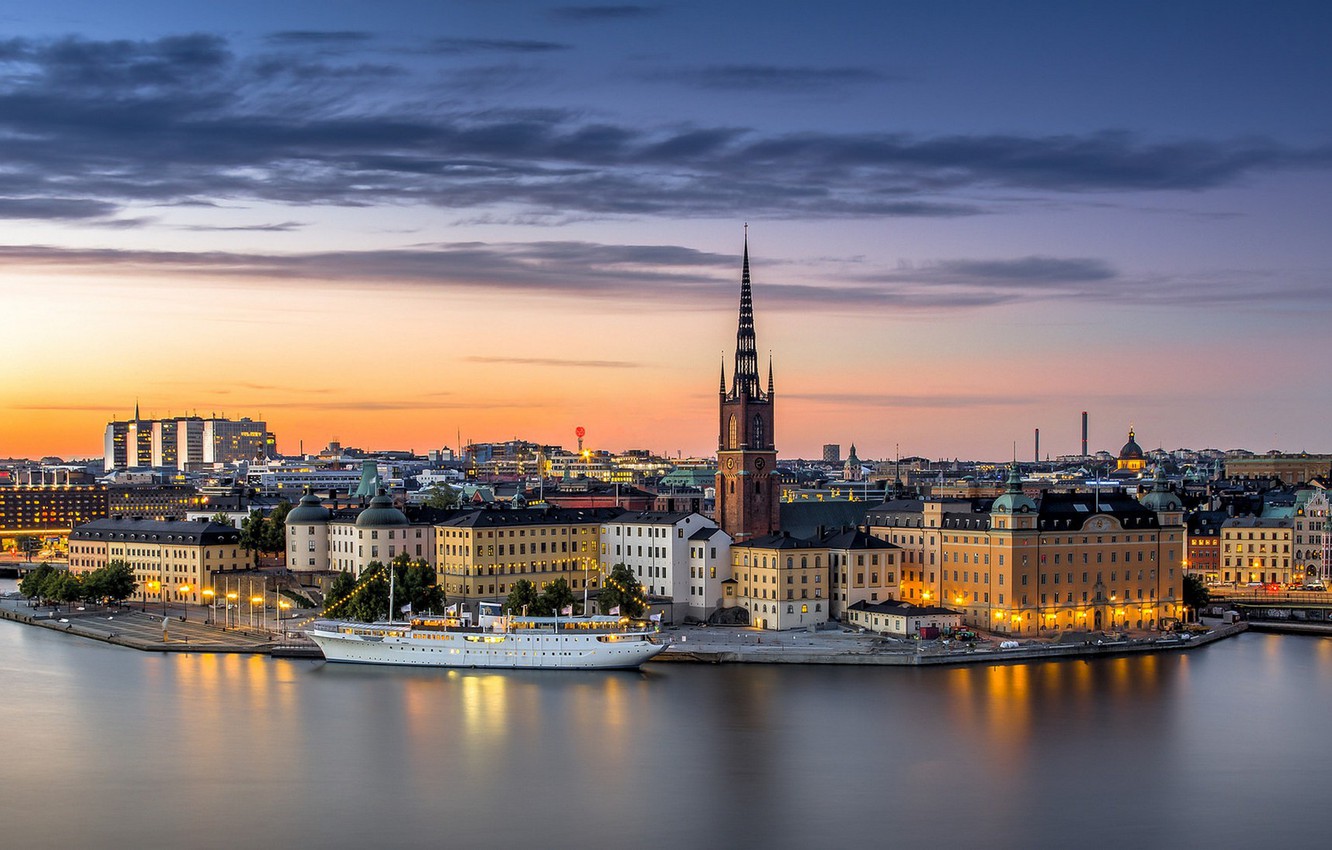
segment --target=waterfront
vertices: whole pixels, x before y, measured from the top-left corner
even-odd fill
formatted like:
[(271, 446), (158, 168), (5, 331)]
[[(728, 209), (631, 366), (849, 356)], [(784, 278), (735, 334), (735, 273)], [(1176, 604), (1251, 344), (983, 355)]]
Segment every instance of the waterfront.
[(400, 838), (454, 845), (804, 846), (835, 841), (986, 846), (1242, 845), (1318, 836), (1332, 753), (1321, 719), (1332, 695), (1332, 639), (1246, 634), (1195, 653), (944, 669), (649, 665), (640, 673), (485, 672), (352, 667), (247, 656), (142, 653), (11, 623), (0, 623), (1, 709), (7, 718), (4, 753), (7, 842), (19, 846), (185, 847), (286, 846), (365, 847)]

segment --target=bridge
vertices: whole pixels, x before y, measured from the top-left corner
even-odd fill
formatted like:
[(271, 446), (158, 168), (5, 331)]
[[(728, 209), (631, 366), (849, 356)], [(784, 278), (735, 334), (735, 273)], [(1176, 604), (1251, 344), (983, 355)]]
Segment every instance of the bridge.
[(1259, 588), (1253, 589), (1245, 588), (1239, 591), (1213, 593), (1212, 603), (1232, 608), (1256, 630), (1284, 631), (1323, 634), (1332, 634), (1332, 594), (1297, 590), (1269, 592)]

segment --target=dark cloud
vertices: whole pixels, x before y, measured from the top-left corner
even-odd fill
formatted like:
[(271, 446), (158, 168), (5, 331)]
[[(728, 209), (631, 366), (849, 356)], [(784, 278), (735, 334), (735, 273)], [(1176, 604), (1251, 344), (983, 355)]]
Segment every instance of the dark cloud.
[(465, 362), (483, 364), (525, 365), (590, 368), (605, 369), (615, 369), (638, 368), (643, 364), (629, 361), (591, 360), (582, 360), (550, 358), (470, 356), (463, 358)]
[(442, 38), (430, 41), (430, 48), (435, 52), (447, 54), (490, 53), (519, 53), (523, 54), (556, 52), (570, 49), (570, 45), (556, 42), (533, 40), (471, 38)]
[[(976, 200), (999, 188), (1064, 192), (1203, 189), (1230, 183), (1261, 170), (1332, 166), (1332, 146), (1299, 149), (1265, 140), (1147, 142), (1118, 131), (1074, 136), (917, 136), (826, 132), (772, 135), (744, 127), (648, 127), (589, 119), (579, 112), (556, 109), (503, 110), (416, 99), (417, 88), (406, 86), (400, 96), (388, 81), (415, 72), (404, 64), (327, 61), (271, 53), (237, 60), (224, 40), (205, 34), (144, 41), (26, 40), (0, 42), (10, 72), (0, 78), (0, 196), (7, 217), (82, 219), (113, 214), (127, 205), (268, 201), (296, 205), (418, 204), (485, 214), (578, 217), (625, 216), (795, 218), (967, 216), (989, 212), (1013, 201)], [(531, 68), (502, 66), (456, 71), (471, 76), (444, 78), (448, 91), (479, 99), (486, 88), (517, 87), (538, 79)]]
[(760, 65), (723, 65), (696, 69), (669, 71), (651, 75), (649, 79), (671, 80), (706, 89), (750, 91), (818, 92), (883, 81), (887, 76), (871, 69), (850, 67), (836, 68), (818, 68)]
[(276, 32), (267, 36), (266, 40), (272, 43), (284, 45), (354, 45), (371, 41), (373, 37), (372, 33), (361, 31), (330, 31), (292, 30)]
[(994, 395), (973, 395), (950, 393), (946, 395), (914, 395), (845, 392), (841, 393), (782, 393), (783, 398), (858, 409), (871, 408), (950, 409), (1031, 406), (1039, 403), (1043, 400), (1030, 394), (1016, 396), (1010, 393)]
[(616, 5), (580, 5), (556, 7), (549, 12), (555, 19), (571, 22), (593, 22), (611, 20), (637, 19), (654, 16), (660, 13), (660, 7), (628, 4)]
[(50, 197), (50, 198), (0, 198), (0, 219), (78, 220), (95, 218), (112, 214), (118, 208), (110, 202), (87, 199)]
[[(458, 293), (583, 299), (625, 309), (714, 311), (735, 300), (740, 257), (669, 245), (615, 245), (570, 241), (544, 241), (524, 243), (442, 243), (397, 249), (286, 254), (69, 249), (41, 246), (0, 246), (0, 264), (55, 269), (94, 269), (108, 281), (124, 270), (139, 278), (156, 276), (178, 286), (266, 285), (275, 279), (292, 286), (376, 288), (412, 287)], [(852, 315), (969, 310), (1015, 304), (1078, 301), (1104, 306), (1228, 308), (1245, 305), (1287, 309), (1332, 303), (1332, 290), (1322, 278), (1230, 272), (1167, 277), (1127, 276), (1096, 258), (1025, 257), (1010, 259), (956, 259), (802, 283), (784, 282), (789, 273), (771, 265), (756, 270), (761, 282), (754, 296), (766, 310)], [(618, 361), (584, 361), (582, 365), (610, 368)]]
[(179, 226), (178, 229), (194, 232), (212, 232), (219, 231), (223, 232), (236, 231), (279, 232), (289, 232), (299, 230), (307, 226), (304, 222), (289, 221), (277, 223), (227, 226), (221, 225), (187, 225)]

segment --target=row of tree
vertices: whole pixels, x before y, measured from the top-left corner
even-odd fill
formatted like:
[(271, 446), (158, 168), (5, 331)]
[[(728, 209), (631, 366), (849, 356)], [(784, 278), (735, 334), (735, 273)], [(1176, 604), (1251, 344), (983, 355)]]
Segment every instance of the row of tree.
[[(386, 619), (391, 609), (394, 618), (399, 617), (407, 605), (412, 613), (441, 612), (445, 604), (445, 592), (437, 585), (435, 569), (424, 561), (412, 561), (405, 553), (395, 557), (388, 567), (379, 562), (372, 561), (358, 579), (347, 573), (341, 573), (336, 577), (328, 594), (323, 613), (327, 616), (370, 622)], [(390, 583), (388, 569), (393, 569), (393, 600), (389, 599)]]
[[(521, 578), (515, 583), (504, 604), (504, 610), (511, 614), (527, 614), (537, 616), (551, 616), (569, 607), (577, 613), (583, 613), (582, 608), (565, 578), (558, 578), (539, 591), (531, 581)], [(641, 584), (625, 564), (617, 564), (612, 569), (596, 600), (601, 613), (610, 614), (616, 608), (620, 615), (632, 618), (640, 617), (647, 606)]]
[(130, 565), (122, 560), (114, 560), (103, 567), (81, 574), (45, 565), (31, 572), (19, 582), (19, 591), (29, 599), (35, 599), (45, 604), (51, 602), (70, 604), (77, 602), (107, 603), (112, 602), (119, 603), (133, 595), (138, 587)]

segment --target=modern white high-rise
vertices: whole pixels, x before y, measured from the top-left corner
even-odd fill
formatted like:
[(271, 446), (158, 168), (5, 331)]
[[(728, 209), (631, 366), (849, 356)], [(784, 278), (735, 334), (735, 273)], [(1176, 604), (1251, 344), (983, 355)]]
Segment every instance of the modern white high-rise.
[(175, 417), (163, 419), (141, 419), (137, 412), (133, 419), (108, 422), (104, 437), (104, 467), (107, 472), (138, 467), (173, 468), (184, 471), (210, 467), (214, 465), (268, 458), (275, 454), (275, 439), (263, 420), (190, 417)]

